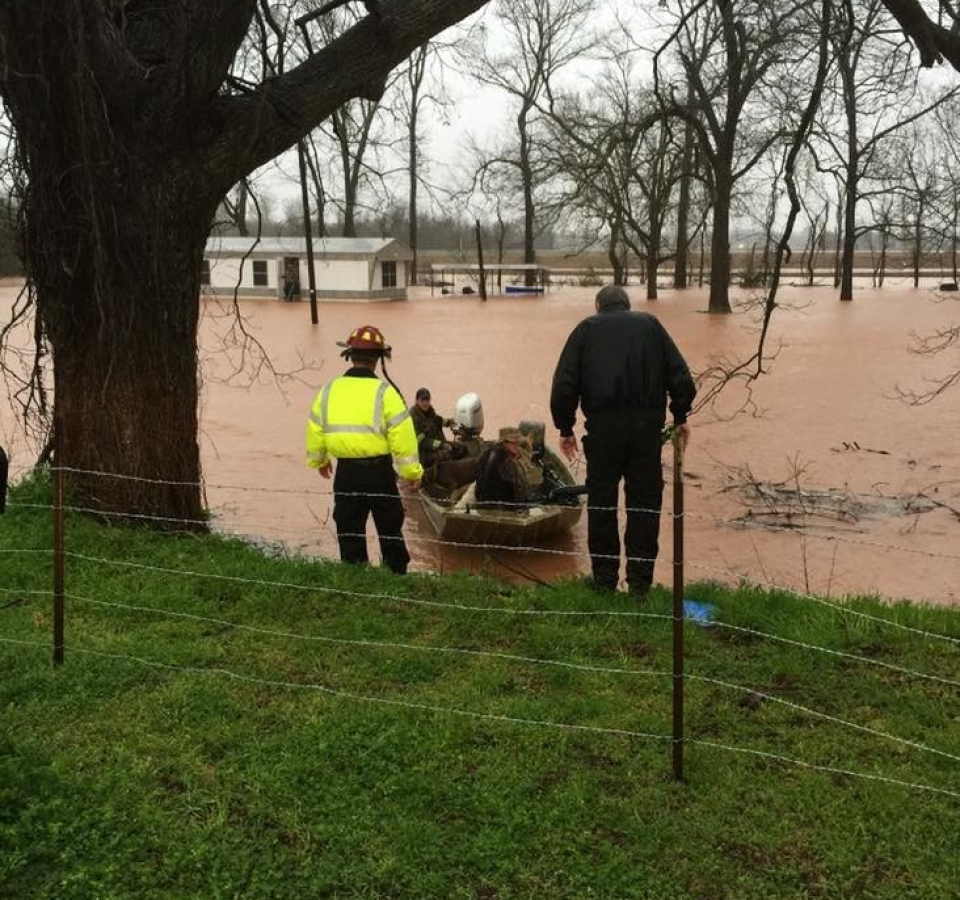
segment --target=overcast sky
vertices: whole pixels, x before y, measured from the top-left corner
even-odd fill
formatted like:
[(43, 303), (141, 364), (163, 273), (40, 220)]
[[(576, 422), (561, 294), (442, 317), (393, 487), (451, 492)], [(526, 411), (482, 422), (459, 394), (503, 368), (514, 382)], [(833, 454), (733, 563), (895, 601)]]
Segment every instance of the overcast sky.
[[(453, 53), (447, 53), (442, 75), (450, 103), (442, 110), (427, 105), (423, 114), (425, 139), (421, 145), (423, 154), (430, 166), (430, 180), (444, 187), (456, 187), (469, 181), (467, 148), (474, 143), (490, 149), (510, 138), (515, 111), (511, 99), (503, 91), (481, 84), (471, 76), (469, 60), (455, 60)], [(464, 34), (482, 28), (493, 47), (506, 45), (502, 26), (496, 13), (499, 5), (510, 0), (492, 0), (486, 7), (464, 22), (438, 36), (439, 42), (450, 43), (463, 39)], [(276, 171), (277, 166), (266, 166), (259, 174), (260, 181), (278, 200), (278, 207), (287, 202), (300, 203), (300, 194), (295, 153), (288, 153), (281, 162), (285, 178)], [(591, 25), (605, 35), (618, 27), (629, 15), (639, 28), (642, 14), (637, 7), (650, 6), (653, 0), (598, 0), (596, 14), (591, 17)], [(570, 68), (565, 77), (570, 84), (587, 78), (590, 69), (596, 69), (597, 63), (584, 61), (583, 65)], [(405, 198), (405, 187), (400, 185), (400, 199)]]

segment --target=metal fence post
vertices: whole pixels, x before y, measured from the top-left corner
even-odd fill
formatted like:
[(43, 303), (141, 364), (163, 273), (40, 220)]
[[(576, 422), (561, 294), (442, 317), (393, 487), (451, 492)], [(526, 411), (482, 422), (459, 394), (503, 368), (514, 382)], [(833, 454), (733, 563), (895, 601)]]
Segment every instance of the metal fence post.
[(673, 509), (673, 709), (673, 737), (672, 750), (673, 774), (675, 780), (683, 780), (683, 749), (684, 719), (683, 672), (684, 624), (683, 596), (684, 592), (683, 548), (684, 528), (683, 524), (684, 500), (682, 474), (683, 462), (683, 449), (681, 434), (676, 430), (673, 435), (674, 456)]
[(62, 451), (62, 437), (59, 416), (55, 413), (54, 417), (53, 454), (53, 639), (53, 665), (62, 665), (64, 657), (64, 517)]

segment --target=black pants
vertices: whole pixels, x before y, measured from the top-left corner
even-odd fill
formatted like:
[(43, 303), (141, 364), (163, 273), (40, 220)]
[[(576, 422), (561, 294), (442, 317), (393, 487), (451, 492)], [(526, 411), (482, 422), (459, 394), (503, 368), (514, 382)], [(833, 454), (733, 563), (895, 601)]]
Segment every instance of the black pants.
[(404, 512), (391, 459), (388, 455), (364, 459), (338, 458), (334, 480), (334, 506), (333, 517), (336, 524), (341, 558), (346, 563), (368, 563), (366, 528), (367, 516), (371, 514), (378, 534), (383, 562), (395, 573), (405, 575), (410, 558), (402, 535)]
[(591, 415), (587, 425), (588, 432), (583, 441), (587, 463), (588, 511), (588, 543), (594, 581), (600, 587), (615, 588), (618, 582), (621, 550), (617, 510), (620, 481), (624, 480), (627, 511), (625, 539), (627, 581), (632, 590), (646, 591), (652, 583), (658, 546), (663, 488), (661, 453), (661, 424), (645, 421), (629, 410)]

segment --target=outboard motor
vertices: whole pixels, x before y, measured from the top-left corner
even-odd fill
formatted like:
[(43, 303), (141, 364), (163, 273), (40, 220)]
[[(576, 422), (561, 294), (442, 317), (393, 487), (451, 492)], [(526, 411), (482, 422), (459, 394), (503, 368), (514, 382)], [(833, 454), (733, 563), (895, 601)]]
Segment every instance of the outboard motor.
[(482, 404), (478, 394), (471, 392), (463, 395), (456, 402), (453, 420), (453, 430), (456, 437), (455, 450), (462, 457), (475, 458), (479, 456), (484, 447), (484, 440), (480, 437), (484, 423)]
[(461, 396), (456, 403), (453, 419), (459, 435), (464, 439), (475, 438), (479, 436), (482, 431), (484, 423), (482, 404), (480, 396), (472, 391)]

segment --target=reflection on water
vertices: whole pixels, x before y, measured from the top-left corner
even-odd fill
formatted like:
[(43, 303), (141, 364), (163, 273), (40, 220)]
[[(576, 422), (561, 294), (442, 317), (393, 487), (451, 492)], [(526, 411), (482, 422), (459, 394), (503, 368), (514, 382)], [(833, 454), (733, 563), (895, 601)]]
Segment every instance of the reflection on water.
[[(698, 412), (684, 467), (686, 578), (734, 582), (741, 577), (831, 596), (873, 591), (891, 598), (905, 596), (955, 604), (960, 588), (960, 462), (955, 451), (960, 432), (955, 395), (914, 408), (895, 398), (896, 387), (915, 387), (950, 370), (952, 360), (910, 354), (910, 332), (929, 333), (960, 320), (960, 303), (934, 303), (931, 291), (888, 284), (883, 290), (859, 290), (853, 303), (841, 304), (831, 288), (785, 288), (771, 328), (769, 370), (749, 388), (732, 384), (715, 407)], [(529, 419), (546, 421), (548, 443), (557, 444), (548, 409), (550, 379), (561, 346), (573, 325), (591, 312), (595, 288), (563, 288), (539, 297), (434, 296), (419, 288), (409, 303), (321, 303), (319, 326), (311, 326), (308, 305), (241, 300), (246, 331), (264, 348), (280, 377), (240, 368), (239, 353), (223, 343), (238, 332), (217, 300), (204, 300), (201, 349), (204, 383), (201, 411), (201, 444), (208, 497), (218, 528), (285, 545), (295, 552), (337, 557), (329, 483), (303, 466), (304, 420), (318, 386), (346, 368), (335, 344), (361, 323), (380, 326), (395, 350), (387, 371), (411, 403), (417, 386), (429, 386), (440, 415), (450, 415), (459, 395), (475, 390), (483, 400), (488, 437), (502, 424)], [(407, 495), (407, 533), (415, 570), (450, 571), (465, 568), (515, 580), (551, 580), (587, 571), (585, 521), (539, 551), (441, 546), (418, 507), (416, 495)], [(758, 338), (753, 312), (721, 317), (705, 315), (706, 291), (663, 291), (655, 303), (644, 302), (642, 286), (631, 290), (635, 308), (653, 311), (662, 319), (696, 373), (717, 362), (750, 355)], [(851, 501), (842, 515), (828, 514), (803, 500), (806, 492), (828, 492)], [(670, 519), (665, 517), (656, 579), (670, 582), (672, 552)], [(763, 488), (782, 482), (801, 507), (788, 511)], [(667, 450), (665, 516), (671, 508), (671, 458)], [(4, 410), (3, 440), (15, 442), (9, 412)], [(25, 465), (26, 452), (18, 445), (14, 464)], [(856, 497), (880, 498), (880, 504), (854, 503)]]

